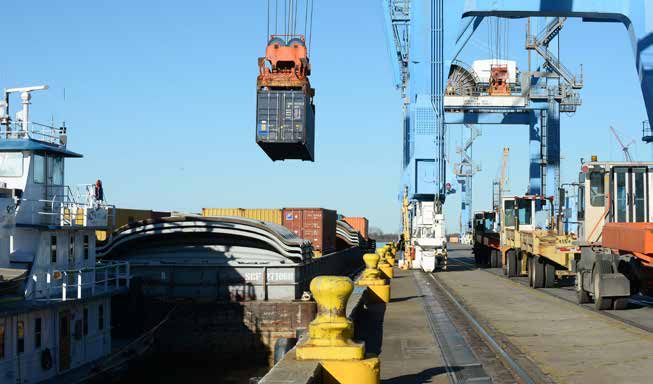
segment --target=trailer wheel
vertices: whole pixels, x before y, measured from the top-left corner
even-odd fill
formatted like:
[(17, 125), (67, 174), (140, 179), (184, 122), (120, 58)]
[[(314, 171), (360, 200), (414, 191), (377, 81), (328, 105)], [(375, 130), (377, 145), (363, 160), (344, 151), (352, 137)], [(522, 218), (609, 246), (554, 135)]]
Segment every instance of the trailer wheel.
[(624, 310), (628, 307), (629, 299), (628, 297), (618, 297), (613, 299), (613, 309), (616, 310)]
[(545, 278), (544, 287), (546, 288), (550, 288), (554, 287), (555, 283), (555, 267), (552, 263), (548, 262), (547, 261), (544, 265), (544, 274)]
[(533, 278), (532, 284), (533, 288), (543, 288), (545, 284), (545, 266), (540, 257), (534, 255), (531, 259), (532, 274)]
[(597, 260), (594, 265), (593, 278), (594, 298), (595, 308), (598, 310), (605, 310), (612, 309), (613, 305), (613, 299), (610, 297), (601, 297), (599, 294), (600, 290), (599, 288), (601, 279), (600, 278), (601, 275), (612, 272), (612, 267), (610, 261), (601, 260)]
[(508, 278), (509, 277), (517, 277), (518, 275), (518, 268), (517, 261), (518, 263), (516, 251), (511, 249), (506, 252), (507, 263), (507, 267), (506, 269)]
[(490, 254), (490, 267), (493, 268), (497, 268), (498, 264), (498, 253), (497, 251), (493, 249)]
[(588, 292), (583, 289), (582, 282), (582, 274), (579, 272), (577, 272), (576, 277), (576, 290), (577, 300), (578, 304), (586, 304), (591, 303), (591, 298), (589, 292)]

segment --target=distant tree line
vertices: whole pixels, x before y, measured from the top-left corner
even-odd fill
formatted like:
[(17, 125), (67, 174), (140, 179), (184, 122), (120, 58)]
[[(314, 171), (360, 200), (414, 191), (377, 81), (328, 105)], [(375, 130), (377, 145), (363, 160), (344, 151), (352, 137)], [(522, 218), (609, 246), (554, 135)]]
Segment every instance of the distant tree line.
[(377, 227), (371, 227), (369, 230), (369, 237), (372, 239), (376, 240), (378, 242), (382, 242), (397, 241), (399, 238), (399, 234), (395, 233), (384, 233), (383, 230)]

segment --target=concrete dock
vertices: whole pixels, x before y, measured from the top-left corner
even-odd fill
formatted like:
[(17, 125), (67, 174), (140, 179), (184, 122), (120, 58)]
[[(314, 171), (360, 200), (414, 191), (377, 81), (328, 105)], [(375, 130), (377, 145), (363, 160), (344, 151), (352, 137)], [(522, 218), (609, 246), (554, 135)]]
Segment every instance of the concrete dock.
[(381, 367), (381, 378), (383, 383), (393, 384), (414, 383), (448, 383), (446, 366), (424, 309), (423, 300), (417, 289), (411, 271), (405, 271), (397, 270), (391, 285), (391, 302), (386, 305), (383, 327), (383, 336), (380, 357), (382, 362)]
[[(538, 383), (650, 383), (653, 376), (653, 334), (648, 329), (648, 322), (634, 321), (653, 309), (634, 304), (622, 312), (634, 311), (638, 316), (616, 315), (607, 311), (597, 311), (567, 300), (568, 287), (563, 284), (555, 288), (537, 290), (527, 286), (518, 278), (507, 278), (497, 270), (478, 268), (469, 262), (473, 258), (469, 247), (452, 247), (449, 252), (449, 270), (434, 273), (394, 268), (394, 278), (390, 279), (391, 295), (383, 304), (365, 300), (364, 288), (357, 288), (348, 303), (347, 316), (355, 326), (354, 341), (365, 341), (365, 358), (380, 357), (379, 382), (389, 384), (414, 383), (485, 383), (489, 384)], [(325, 374), (324, 361), (297, 361), (292, 350), (261, 382), (266, 384), (313, 383)]]
[[(473, 366), (485, 373), (490, 382), (506, 383), (523, 381), (507, 361), (499, 356), (460, 313), (441, 290), (446, 290), (466, 309), (496, 343), (501, 345), (511, 361), (524, 371), (533, 382), (594, 383), (650, 383), (653, 372), (653, 334), (630, 324), (566, 301), (542, 290), (536, 290), (487, 270), (478, 269), (468, 264), (472, 252), (464, 247), (450, 250), (451, 270), (428, 275), (420, 271), (404, 271), (395, 269), (395, 278), (391, 281), (392, 297), (390, 303), (371, 308), (367, 315), (357, 323), (357, 337), (366, 341), (370, 353), (378, 353), (381, 359), (381, 383), (447, 383), (452, 376), (459, 380), (464, 367)], [(431, 292), (439, 303), (435, 312), (430, 310)], [(454, 364), (456, 358), (477, 360), (468, 364)], [(459, 356), (463, 348), (472, 352), (470, 356)], [(451, 330), (442, 322), (443, 318), (455, 326)], [(481, 374), (475, 381), (486, 381)], [(457, 333), (451, 344), (451, 333)], [(634, 312), (643, 308), (632, 308)]]

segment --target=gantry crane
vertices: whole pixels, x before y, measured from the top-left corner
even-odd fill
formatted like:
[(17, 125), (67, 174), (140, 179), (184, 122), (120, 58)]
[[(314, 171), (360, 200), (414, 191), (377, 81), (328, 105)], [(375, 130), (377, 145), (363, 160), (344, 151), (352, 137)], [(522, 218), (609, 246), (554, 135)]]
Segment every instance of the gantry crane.
[(469, 136), (462, 146), (457, 148), (456, 152), (461, 156), (460, 162), (454, 164), (453, 171), (460, 185), (461, 197), (460, 228), (461, 244), (471, 244), (472, 236), (472, 228), (473, 188), (472, 189), (473, 176), (480, 171), (480, 166), (474, 163), (472, 156), (472, 146), (475, 140), (480, 136), (481, 132), (475, 125), (469, 124), (464, 126), (469, 129)]
[[(433, 204), (433, 211), (440, 212), (447, 191), (444, 151), (445, 124), (521, 124), (529, 126), (531, 157), (529, 194), (557, 195), (559, 181), (560, 135), (559, 113), (574, 110), (581, 103), (574, 90), (582, 87), (582, 80), (563, 67), (547, 47), (567, 18), (580, 17), (585, 21), (622, 22), (629, 28), (649, 120), (653, 121), (653, 88), (653, 56), (644, 54), (649, 47), (648, 38), (653, 32), (653, 24), (647, 23), (641, 15), (646, 15), (652, 5), (643, 0), (602, 2), (595, 0), (577, 0), (573, 2), (550, 0), (498, 0), (450, 1), (445, 4), (443, 0), (382, 0), (388, 37), (394, 48), (395, 81), (403, 97), (404, 117), (403, 132), (404, 140), (402, 186), (408, 186), (412, 210), (416, 212), (419, 206)], [(529, 91), (521, 95), (503, 96), (502, 102), (473, 106), (472, 95), (456, 95), (448, 100), (443, 94), (447, 80), (443, 74), (454, 72), (458, 55), (485, 18), (490, 16), (510, 19), (530, 17), (555, 17), (540, 35), (527, 39), (527, 47), (543, 56), (546, 68), (564, 85), (550, 93), (550, 75), (526, 82)]]

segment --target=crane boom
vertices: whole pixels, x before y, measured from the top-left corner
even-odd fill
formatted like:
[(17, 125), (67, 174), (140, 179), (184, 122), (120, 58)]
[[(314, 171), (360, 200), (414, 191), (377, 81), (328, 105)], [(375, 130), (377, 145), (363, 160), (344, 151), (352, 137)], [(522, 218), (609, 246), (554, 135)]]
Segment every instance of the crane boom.
[(502, 198), (505, 187), (507, 168), (508, 162), (509, 148), (504, 146), (503, 150), (503, 154), (501, 170), (501, 174), (499, 182), (499, 202), (501, 202), (501, 198)]
[(611, 125), (610, 128), (613, 134), (617, 140), (623, 151), (624, 152), (625, 160), (629, 162), (632, 162), (632, 158), (629, 151), (629, 146), (625, 145), (615, 130)]

